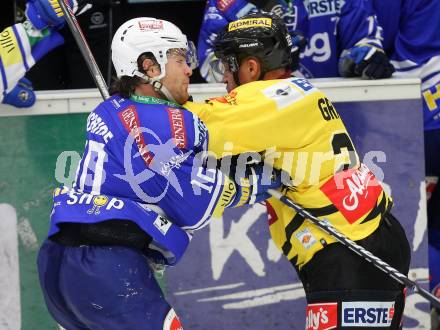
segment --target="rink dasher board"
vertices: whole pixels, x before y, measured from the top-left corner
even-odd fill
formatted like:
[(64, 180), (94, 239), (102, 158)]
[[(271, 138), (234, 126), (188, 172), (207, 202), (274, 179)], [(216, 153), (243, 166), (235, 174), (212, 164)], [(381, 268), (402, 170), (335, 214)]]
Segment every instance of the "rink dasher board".
[[(353, 102), (395, 100), (416, 99), (421, 97), (420, 86), (420, 79), (407, 79), (397, 78), (378, 80), (361, 80), (354, 78), (349, 79), (345, 78), (321, 78), (310, 80), (314, 85), (322, 90), (329, 98), (333, 102)], [(0, 116), (12, 116), (43, 115), (75, 113), (86, 113), (92, 111), (102, 100), (98, 89), (72, 89), (74, 90), (40, 91), (36, 91), (37, 101), (33, 107), (25, 109), (19, 109), (8, 105), (0, 104)], [(205, 84), (192, 84), (189, 88), (190, 93), (196, 102), (202, 102), (211, 97), (220, 96), (226, 94), (225, 84)]]

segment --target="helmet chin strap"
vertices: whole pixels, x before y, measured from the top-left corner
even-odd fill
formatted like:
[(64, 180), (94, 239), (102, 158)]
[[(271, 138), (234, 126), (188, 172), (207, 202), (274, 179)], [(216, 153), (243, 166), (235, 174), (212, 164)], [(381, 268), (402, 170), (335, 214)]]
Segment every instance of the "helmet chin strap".
[(139, 77), (143, 79), (149, 84), (153, 86), (154, 90), (160, 94), (169, 101), (176, 103), (178, 103), (174, 98), (167, 88), (164, 86), (160, 80), (161, 79), (163, 78), (162, 75), (152, 78), (137, 70), (134, 74)]
[(167, 88), (164, 86), (160, 80), (152, 79), (151, 78), (152, 83), (151, 83), (155, 91), (161, 94), (167, 99), (172, 102), (177, 103), (178, 103), (174, 98)]

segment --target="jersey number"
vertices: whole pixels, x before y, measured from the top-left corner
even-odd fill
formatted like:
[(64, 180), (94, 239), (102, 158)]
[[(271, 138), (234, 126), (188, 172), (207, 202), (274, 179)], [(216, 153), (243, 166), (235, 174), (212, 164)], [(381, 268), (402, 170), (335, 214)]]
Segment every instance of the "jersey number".
[(337, 133), (333, 135), (331, 145), (332, 143), (332, 149), (334, 154), (336, 155), (341, 154), (343, 149), (347, 149), (348, 153), (349, 153), (350, 163), (344, 163), (343, 166), (343, 170), (346, 170), (355, 166), (357, 162), (357, 159), (354, 147), (349, 136), (345, 133)]
[[(105, 174), (103, 166), (107, 156), (106, 152), (104, 150), (104, 144), (92, 140), (88, 140), (86, 148), (87, 152), (84, 158), (84, 162), (82, 167), (82, 171), (79, 177), (79, 189), (84, 191), (85, 185), (90, 186), (92, 194), (100, 194), (101, 185), (105, 179)], [(93, 173), (93, 177), (91, 180), (91, 175), (88, 173), (90, 169)]]

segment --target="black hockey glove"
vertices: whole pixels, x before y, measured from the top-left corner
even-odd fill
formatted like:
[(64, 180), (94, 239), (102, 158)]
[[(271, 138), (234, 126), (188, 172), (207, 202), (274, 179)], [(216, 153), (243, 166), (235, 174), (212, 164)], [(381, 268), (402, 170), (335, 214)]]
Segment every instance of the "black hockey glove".
[(388, 58), (382, 49), (369, 45), (359, 45), (343, 52), (339, 61), (339, 74), (343, 77), (354, 77), (359, 76), (363, 79), (379, 79), (391, 77), (392, 73), (395, 71)]

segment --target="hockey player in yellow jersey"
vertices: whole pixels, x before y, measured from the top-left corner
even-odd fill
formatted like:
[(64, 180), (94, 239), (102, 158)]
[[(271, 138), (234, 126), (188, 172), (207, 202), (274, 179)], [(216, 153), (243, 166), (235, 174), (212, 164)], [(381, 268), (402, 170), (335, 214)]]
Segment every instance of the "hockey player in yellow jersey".
[[(227, 96), (211, 99), (204, 104), (186, 103), (185, 107), (197, 114), (207, 126), (209, 133), (209, 149), (220, 159), (227, 152), (233, 155), (249, 152), (257, 152), (263, 161), (286, 173), (284, 194), (318, 218), (328, 220), (336, 229), (403, 273), (408, 274), (410, 258), (410, 248), (404, 231), (400, 224), (391, 214), (392, 201), (368, 167), (360, 162), (354, 146), (339, 114), (326, 95), (305, 79), (292, 77), (289, 70), (292, 56), (299, 56), (282, 20), (271, 14), (249, 14), (227, 25), (218, 38), (215, 55), (224, 63), (224, 79), (228, 92)], [(306, 329), (346, 328), (363, 326), (400, 329), (404, 306), (404, 287), (320, 230), (293, 210), (272, 197), (267, 203), (271, 236), (278, 247), (294, 266), (304, 286), (308, 304), (306, 314)], [(357, 314), (353, 313), (360, 305), (363, 309)]]

